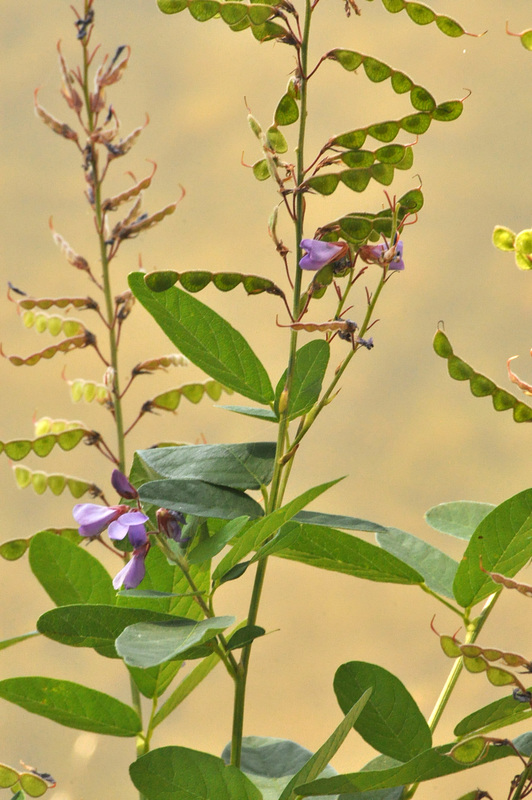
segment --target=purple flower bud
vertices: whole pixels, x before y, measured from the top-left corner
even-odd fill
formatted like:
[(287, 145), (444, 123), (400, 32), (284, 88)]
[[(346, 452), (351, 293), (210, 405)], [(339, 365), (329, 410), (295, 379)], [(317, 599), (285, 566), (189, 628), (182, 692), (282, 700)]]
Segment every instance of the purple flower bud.
[(79, 526), (79, 535), (84, 536), (93, 537), (97, 536), (112, 523), (129, 510), (128, 506), (122, 505), (108, 507), (90, 503), (76, 504), (73, 509), (73, 515)]
[(124, 474), (117, 469), (115, 469), (112, 474), (111, 479), (112, 486), (122, 498), (129, 499), (135, 499), (138, 497), (138, 493)]
[(327, 264), (340, 258), (342, 254), (346, 252), (347, 246), (344, 242), (328, 242), (320, 240), (307, 239), (303, 239), (299, 245), (308, 252), (300, 259), (299, 265), (303, 270), (317, 271)]
[(144, 523), (148, 521), (149, 517), (142, 512), (128, 509), (128, 512), (123, 514), (109, 525), (108, 533), (109, 537), (114, 540), (122, 540), (127, 534), (131, 543), (135, 549), (147, 543), (148, 539)]
[(185, 523), (185, 516), (183, 513), (161, 508), (157, 510), (156, 515), (159, 531), (165, 533), (168, 537), (181, 544), (186, 544), (190, 539), (182, 536), (182, 528)]
[(139, 585), (145, 576), (146, 569), (145, 564), (145, 560), (149, 547), (149, 542), (134, 552), (133, 556), (128, 562), (113, 579), (113, 587), (117, 590), (121, 588), (128, 589), (134, 589)]

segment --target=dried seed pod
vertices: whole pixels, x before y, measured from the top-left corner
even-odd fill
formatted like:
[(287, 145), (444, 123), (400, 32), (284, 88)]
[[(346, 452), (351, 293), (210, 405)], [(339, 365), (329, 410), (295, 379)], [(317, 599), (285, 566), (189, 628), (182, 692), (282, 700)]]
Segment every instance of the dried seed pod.
[(146, 114), (145, 124), (135, 129), (124, 139), (117, 144), (108, 143), (106, 146), (109, 154), (109, 158), (111, 159), (125, 155), (133, 146), (138, 138), (149, 122), (149, 115)]
[(70, 264), (76, 268), (90, 273), (90, 268), (86, 259), (75, 252), (66, 240), (54, 230), (52, 222), (52, 218), (49, 219), (49, 226), (54, 240), (61, 250)]
[(59, 352), (66, 353), (74, 349), (79, 349), (93, 344), (95, 340), (94, 335), (87, 331), (83, 334), (63, 340), (57, 344), (46, 348), (25, 358), (15, 355), (5, 355), (0, 344), (0, 355), (6, 358), (15, 366), (22, 366), (20, 365), (32, 366), (36, 364), (42, 359), (50, 359)]
[(39, 89), (36, 89), (34, 93), (34, 106), (37, 116), (50, 128), (56, 133), (69, 140), (75, 141), (79, 147), (78, 134), (69, 125), (61, 122), (48, 113), (37, 101), (37, 97)]
[(62, 86), (61, 93), (70, 108), (79, 114), (83, 105), (81, 97), (74, 88), (74, 79), (71, 71), (68, 67), (62, 54), (60, 46), (61, 42), (59, 40), (57, 47), (59, 57), (62, 80)]
[(167, 368), (171, 366), (188, 366), (190, 363), (188, 359), (181, 354), (176, 353), (147, 360), (139, 363), (133, 368), (132, 375), (136, 375), (145, 374), (160, 369), (167, 371)]
[(149, 188), (157, 167), (158, 166), (153, 162), (153, 169), (151, 174), (120, 194), (107, 199), (102, 202), (102, 211), (114, 211), (123, 203), (128, 201), (140, 194), (142, 190)]
[(118, 233), (118, 238), (123, 239), (133, 238), (143, 231), (148, 229), (156, 225), (165, 217), (175, 212), (178, 203), (174, 202), (151, 215), (144, 214), (139, 217), (128, 225), (123, 227)]

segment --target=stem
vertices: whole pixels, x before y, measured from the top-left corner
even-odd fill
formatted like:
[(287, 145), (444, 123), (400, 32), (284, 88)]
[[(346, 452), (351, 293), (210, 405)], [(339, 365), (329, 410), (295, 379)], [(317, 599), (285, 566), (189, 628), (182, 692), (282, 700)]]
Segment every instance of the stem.
[[(299, 129), (297, 149), (295, 212), (295, 236), (296, 272), (294, 281), (292, 315), (295, 320), (299, 316), (302, 276), (302, 271), (298, 264), (302, 254), (300, 243), (303, 237), (304, 212), (305, 208), (303, 193), (298, 190), (304, 179), (304, 148), (307, 112), (307, 92), (308, 78), (307, 74), (309, 37), (312, 8), (310, 0), (305, 0), (305, 16), (298, 58), (301, 83)], [(287, 440), (288, 426), (288, 406), (292, 384), (297, 342), (297, 331), (291, 330), (286, 383), (281, 396), (279, 421), (274, 471), (269, 499), (265, 512), (270, 513), (280, 507), (286, 482), (282, 480), (285, 466), (283, 459)], [(235, 687), (231, 752), (231, 764), (239, 768), (241, 759), (246, 687), (252, 644), (251, 642), (243, 648), (235, 677)], [(248, 617), (248, 625), (254, 625), (257, 619), (260, 600), (265, 578), (267, 559), (263, 558), (258, 561), (250, 603)]]

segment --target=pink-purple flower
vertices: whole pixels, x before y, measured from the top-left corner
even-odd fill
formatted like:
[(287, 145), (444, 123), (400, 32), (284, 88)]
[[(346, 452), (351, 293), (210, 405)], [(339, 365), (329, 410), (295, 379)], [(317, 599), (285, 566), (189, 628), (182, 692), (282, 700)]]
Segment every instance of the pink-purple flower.
[(111, 523), (108, 528), (108, 534), (110, 539), (117, 540), (122, 540), (127, 535), (134, 548), (137, 548), (145, 544), (148, 540), (145, 525), (149, 518), (143, 512), (134, 509), (132, 510), (128, 509), (126, 513), (124, 513)]
[(306, 253), (300, 260), (299, 265), (303, 270), (317, 271), (327, 264), (340, 258), (347, 251), (347, 245), (343, 242), (329, 242), (320, 240), (308, 239), (303, 239), (300, 244), (301, 248), (306, 249)]
[(128, 589), (134, 589), (139, 585), (145, 576), (146, 569), (145, 566), (145, 559), (150, 546), (148, 541), (134, 551), (132, 557), (122, 569), (117, 574), (113, 580), (113, 587), (117, 590), (121, 588)]
[(97, 536), (122, 515), (130, 510), (128, 506), (124, 505), (110, 506), (102, 506), (90, 503), (83, 503), (74, 505), (73, 515), (79, 526), (79, 534), (82, 536), (93, 537)]

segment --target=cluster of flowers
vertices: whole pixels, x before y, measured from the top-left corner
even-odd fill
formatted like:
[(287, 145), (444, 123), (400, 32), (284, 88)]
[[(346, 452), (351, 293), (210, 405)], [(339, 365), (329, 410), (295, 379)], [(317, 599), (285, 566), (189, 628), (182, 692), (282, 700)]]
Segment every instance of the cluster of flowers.
[[(143, 512), (138, 499), (138, 493), (124, 474), (117, 470), (113, 470), (111, 481), (114, 488), (123, 500), (137, 500), (137, 509), (125, 504), (106, 506), (88, 503), (74, 505), (73, 515), (79, 526), (79, 535), (90, 538), (96, 538), (106, 529), (111, 540), (122, 540), (127, 536), (133, 548), (132, 556), (112, 581), (115, 589), (132, 589), (138, 587), (146, 573), (145, 560), (150, 547), (149, 532), (145, 528), (150, 518)], [(181, 544), (185, 543), (182, 531), (185, 520), (184, 514), (159, 508), (156, 514), (159, 532), (163, 532), (170, 538)]]
[[(302, 239), (301, 246), (306, 252), (299, 262), (299, 266), (305, 270), (316, 271), (328, 264), (339, 259), (348, 252), (348, 245), (342, 242), (332, 242), (310, 239)], [(364, 245), (359, 250), (359, 254), (363, 261), (377, 264), (384, 267), (388, 270), (397, 271), (404, 270), (403, 251), (403, 242), (396, 240), (394, 244), (390, 246), (386, 243), (374, 246)]]

